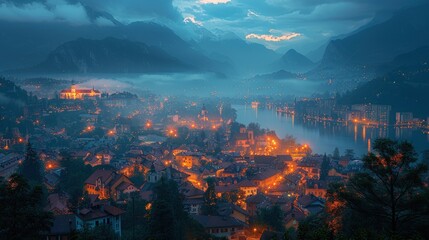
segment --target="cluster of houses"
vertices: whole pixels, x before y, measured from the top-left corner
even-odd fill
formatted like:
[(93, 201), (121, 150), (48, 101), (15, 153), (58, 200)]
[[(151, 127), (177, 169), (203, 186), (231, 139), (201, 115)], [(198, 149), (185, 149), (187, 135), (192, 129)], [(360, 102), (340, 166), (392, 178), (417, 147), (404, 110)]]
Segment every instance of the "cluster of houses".
[[(283, 223), (286, 228), (297, 228), (301, 220), (312, 214), (316, 214), (323, 210), (328, 186), (331, 182), (345, 181), (353, 174), (361, 170), (363, 162), (345, 157), (336, 160), (320, 155), (309, 155), (300, 159), (287, 155), (278, 155), (274, 156), (260, 155), (242, 156), (236, 153), (226, 152), (214, 156), (205, 153), (201, 147), (190, 145), (184, 145), (168, 150), (158, 143), (133, 148), (126, 153), (126, 164), (118, 164), (112, 161), (112, 153), (107, 150), (102, 150), (87, 154), (75, 153), (89, 164), (99, 167), (86, 181), (82, 191), (87, 191), (91, 206), (71, 213), (68, 209), (67, 197), (56, 194), (50, 195), (48, 209), (58, 215), (54, 221), (72, 221), (73, 228), (80, 229), (83, 225), (96, 226), (100, 224), (109, 224), (120, 236), (121, 216), (125, 211), (108, 204), (112, 201), (120, 203), (128, 199), (133, 192), (150, 203), (154, 198), (153, 190), (156, 183), (164, 178), (176, 181), (183, 198), (184, 209), (212, 235), (232, 239), (244, 239), (250, 235), (254, 234), (252, 220), (257, 216), (259, 211), (276, 205), (280, 207), (284, 214)], [(217, 215), (204, 215), (204, 193), (207, 189), (207, 178), (213, 179), (215, 183), (215, 192), (218, 200)], [(145, 181), (139, 185), (131, 181), (129, 177), (139, 170), (145, 177)], [(323, 160), (328, 158), (329, 164), (328, 169), (322, 169)], [(53, 169), (47, 175), (57, 174)], [(46, 183), (52, 184), (45, 178)], [(63, 215), (72, 216), (67, 218)]]

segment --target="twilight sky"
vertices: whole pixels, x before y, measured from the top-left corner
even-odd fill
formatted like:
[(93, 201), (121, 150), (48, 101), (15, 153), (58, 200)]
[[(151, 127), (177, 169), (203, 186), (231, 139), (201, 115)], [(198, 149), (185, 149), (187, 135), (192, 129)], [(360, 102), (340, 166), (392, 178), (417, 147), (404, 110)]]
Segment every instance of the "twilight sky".
[[(155, 20), (171, 26), (177, 26), (185, 24), (203, 27), (214, 32), (233, 32), (238, 36), (249, 41), (261, 43), (271, 48), (296, 48), (305, 51), (316, 47), (322, 44), (332, 37), (348, 33), (371, 21), (376, 16), (387, 16), (401, 8), (427, 1), (424, 0), (287, 0), (0, 0), (0, 20), (38, 22), (61, 21), (73, 24), (91, 24), (84, 6), (88, 6), (96, 10), (108, 12), (121, 22), (126, 23), (141, 20)], [(99, 24), (111, 24), (108, 20), (99, 17), (94, 23)]]

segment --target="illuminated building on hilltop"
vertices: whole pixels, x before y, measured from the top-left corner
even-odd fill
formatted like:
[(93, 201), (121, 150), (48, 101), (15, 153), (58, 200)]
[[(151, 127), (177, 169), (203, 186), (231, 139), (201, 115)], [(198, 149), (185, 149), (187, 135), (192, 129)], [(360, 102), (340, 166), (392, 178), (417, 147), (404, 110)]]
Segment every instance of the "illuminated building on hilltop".
[(65, 89), (60, 92), (60, 99), (61, 99), (82, 100), (86, 98), (100, 98), (101, 96), (101, 92), (98, 90), (93, 89), (95, 88), (89, 89), (80, 89), (76, 88), (76, 85), (72, 83), (70, 89)]

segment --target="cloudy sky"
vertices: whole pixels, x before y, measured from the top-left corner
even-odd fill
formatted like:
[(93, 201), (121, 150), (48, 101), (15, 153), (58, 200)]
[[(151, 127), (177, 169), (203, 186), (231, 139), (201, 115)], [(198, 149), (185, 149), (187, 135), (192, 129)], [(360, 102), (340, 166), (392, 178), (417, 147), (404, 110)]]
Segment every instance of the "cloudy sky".
[[(98, 11), (104, 11), (110, 13), (118, 20), (124, 23), (141, 20), (150, 20), (154, 19), (160, 22), (192, 25), (205, 28), (213, 32), (232, 32), (236, 35), (248, 41), (261, 43), (271, 48), (294, 48), (306, 50), (317, 47), (333, 37), (348, 33), (371, 21), (376, 16), (386, 16), (401, 8), (427, 1), (425, 0), (268, 0), (0, 0), (0, 19), (10, 21), (24, 21), (39, 22), (60, 21), (72, 24), (91, 24), (95, 23), (87, 16), (86, 5)], [(106, 19), (99, 18), (94, 21), (99, 24), (110, 24)]]

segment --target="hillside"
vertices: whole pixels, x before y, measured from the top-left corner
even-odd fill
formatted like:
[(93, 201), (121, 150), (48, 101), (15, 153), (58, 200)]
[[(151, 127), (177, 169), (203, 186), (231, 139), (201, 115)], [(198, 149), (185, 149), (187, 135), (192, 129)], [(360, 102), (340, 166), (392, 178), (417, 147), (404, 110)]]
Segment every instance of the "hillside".
[(429, 116), (429, 108), (421, 106), (427, 105), (428, 101), (427, 94), (429, 91), (429, 65), (418, 67), (403, 67), (383, 76), (370, 81), (362, 85), (350, 92), (346, 92), (339, 100), (340, 103), (345, 104), (354, 104), (367, 103), (392, 105), (392, 112), (409, 111), (413, 112), (415, 116), (425, 118)]
[(322, 61), (322, 65), (342, 65), (346, 64), (369, 65), (377, 65), (391, 61), (398, 55), (409, 52), (419, 47), (427, 45), (429, 41), (429, 5), (421, 6), (407, 9), (400, 11), (387, 21), (367, 27), (362, 30), (342, 39), (331, 41), (327, 47)]
[(190, 67), (158, 48), (149, 46), (143, 43), (113, 38), (108, 38), (101, 40), (91, 40), (82, 38), (65, 43), (50, 53), (46, 60), (36, 66), (23, 70), (29, 72), (64, 73), (130, 73), (153, 72), (166, 72), (191, 70)]

